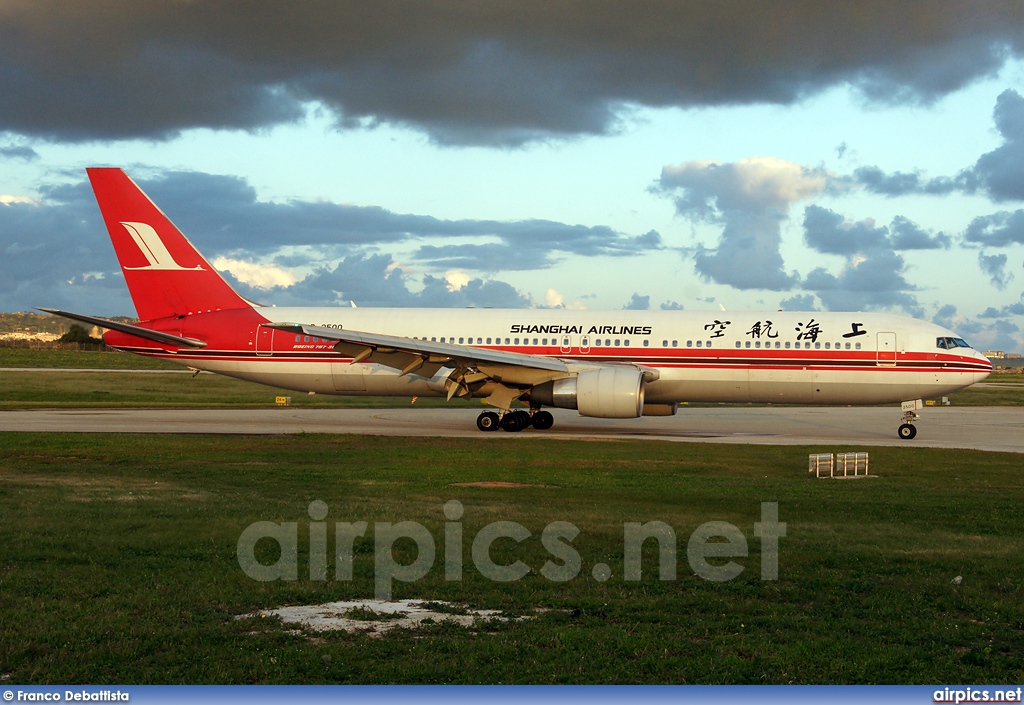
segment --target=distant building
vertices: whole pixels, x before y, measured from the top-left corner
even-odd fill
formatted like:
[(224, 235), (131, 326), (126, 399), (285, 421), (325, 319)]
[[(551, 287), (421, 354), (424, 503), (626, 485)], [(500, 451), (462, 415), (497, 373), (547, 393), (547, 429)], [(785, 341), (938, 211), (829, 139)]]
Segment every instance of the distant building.
[(998, 350), (1000, 351), (984, 351), (983, 354), (990, 359), (1003, 359), (1007, 356), (1004, 351)]
[(1022, 358), (1022, 354), (1020, 353), (1006, 353), (1005, 356), (1006, 359), (1020, 359)]

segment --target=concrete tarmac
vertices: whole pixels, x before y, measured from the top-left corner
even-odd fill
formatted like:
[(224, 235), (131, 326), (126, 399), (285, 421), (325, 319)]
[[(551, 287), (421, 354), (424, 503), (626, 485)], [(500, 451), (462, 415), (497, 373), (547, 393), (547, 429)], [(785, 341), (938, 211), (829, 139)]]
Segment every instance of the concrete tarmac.
[(518, 433), (480, 432), (474, 424), (478, 411), (463, 409), (308, 409), (286, 408), (256, 409), (119, 409), (0, 411), (0, 431), (232, 434), (254, 434), (334, 433), (418, 437), (466, 437), (485, 441), (500, 438), (526, 441), (537, 438), (736, 443), (772, 445), (808, 445), (841, 452), (843, 446), (887, 446), (957, 448), (1024, 453), (1024, 407), (928, 407), (922, 411), (915, 440), (901, 441), (895, 433), (902, 419), (899, 407), (682, 407), (676, 417), (646, 417), (638, 419), (593, 419), (581, 417), (572, 411), (554, 410), (555, 427), (547, 431), (526, 430)]

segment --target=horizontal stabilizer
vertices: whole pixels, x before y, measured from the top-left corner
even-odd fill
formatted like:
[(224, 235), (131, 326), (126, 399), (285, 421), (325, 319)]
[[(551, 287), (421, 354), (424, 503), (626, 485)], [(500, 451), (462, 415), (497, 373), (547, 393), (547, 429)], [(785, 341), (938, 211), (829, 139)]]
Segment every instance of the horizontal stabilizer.
[(206, 347), (207, 343), (198, 339), (182, 337), (133, 325), (97, 317), (46, 308), (38, 308), (38, 310), (108, 329), (116, 330), (123, 333), (165, 344), (186, 347), (199, 348)]

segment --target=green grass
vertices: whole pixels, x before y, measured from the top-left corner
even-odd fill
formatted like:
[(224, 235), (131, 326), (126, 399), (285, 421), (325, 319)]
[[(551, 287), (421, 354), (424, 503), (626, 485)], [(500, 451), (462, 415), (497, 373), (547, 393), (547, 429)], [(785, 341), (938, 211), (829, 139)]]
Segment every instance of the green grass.
[[(215, 408), (274, 406), (277, 395), (292, 397), (292, 406), (329, 408), (346, 407), (378, 408), (385, 407), (408, 407), (411, 402), (411, 397), (392, 397), (313, 395), (271, 387), (219, 375), (203, 374), (193, 377), (187, 374), (164, 374), (121, 372), (13, 372), (0, 370), (0, 409), (69, 408), (113, 408), (128, 407), (171, 408), (192, 407)], [(417, 400), (416, 406), (445, 406), (444, 398), (423, 397)], [(450, 405), (480, 407), (480, 402), (454, 399)]]
[(164, 369), (180, 370), (184, 368), (180, 365), (154, 358), (114, 351), (105, 352), (45, 349), (8, 348), (0, 347), (0, 368), (60, 368), (83, 369)]
[[(467, 440), (331, 436), (248, 437), (2, 434), (0, 440), (0, 671), (23, 683), (287, 683), (591, 683), (1020, 682), (1024, 677), (1024, 500), (1020, 455), (908, 448), (870, 448), (876, 479), (836, 481), (808, 478), (805, 448), (500, 439), (483, 444)], [(393, 631), (378, 640), (364, 635), (294, 633), (274, 620), (234, 620), (235, 615), (284, 605), (372, 597), (373, 522), (418, 520), (436, 537), (439, 558), (426, 579), (395, 585), (395, 597), (443, 600), (538, 617), (469, 630), (447, 624)], [(246, 577), (236, 563), (235, 546), (242, 529), (258, 520), (299, 523), (299, 581), (259, 583)], [(368, 521), (368, 537), (357, 541), (354, 581), (307, 581), (308, 503), (316, 498), (329, 504), (328, 521)], [(709, 583), (695, 576), (686, 563), (686, 539), (698, 525), (715, 519), (739, 526), (751, 546), (742, 575), (729, 583)], [(638, 584), (622, 581), (622, 522), (654, 520), (668, 522), (679, 535), (679, 578), (657, 581), (654, 549), (645, 552), (644, 577)], [(469, 546), (480, 527), (497, 520), (519, 521), (534, 534), (519, 546), (504, 540), (492, 552), (498, 563), (522, 559), (534, 572), (513, 584), (488, 582), (473, 568)], [(545, 524), (569, 520), (582, 532), (573, 544), (583, 558), (582, 574), (568, 583), (552, 583), (536, 573), (549, 557), (538, 539)], [(777, 501), (788, 535), (780, 541), (780, 580), (759, 580), (759, 542), (752, 533), (763, 501)], [(464, 580), (443, 580), (443, 503), (452, 498), (464, 503)], [(455, 483), (495, 480), (525, 483), (519, 488), (455, 487)], [(613, 577), (603, 584), (591, 579), (590, 568), (599, 561), (612, 566)], [(413, 551), (398, 543), (399, 561), (411, 561)]]

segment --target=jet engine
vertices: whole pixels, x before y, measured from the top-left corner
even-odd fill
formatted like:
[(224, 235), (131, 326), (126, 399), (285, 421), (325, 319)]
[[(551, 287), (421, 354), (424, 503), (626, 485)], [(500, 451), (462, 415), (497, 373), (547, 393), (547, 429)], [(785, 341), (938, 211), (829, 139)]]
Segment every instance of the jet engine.
[(559, 408), (577, 409), (581, 416), (605, 418), (636, 418), (641, 416), (644, 406), (644, 371), (630, 366), (606, 367), (579, 372), (577, 376), (547, 382), (531, 388), (530, 397), (532, 402)]

